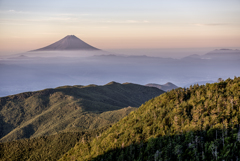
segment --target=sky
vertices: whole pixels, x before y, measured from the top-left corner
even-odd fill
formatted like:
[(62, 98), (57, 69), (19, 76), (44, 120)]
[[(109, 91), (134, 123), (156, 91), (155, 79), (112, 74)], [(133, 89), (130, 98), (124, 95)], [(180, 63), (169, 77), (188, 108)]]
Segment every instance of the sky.
[(67, 35), (74, 35), (93, 46), (102, 49), (126, 49), (165, 48), (240, 48), (240, 0), (142, 0), (123, 0), (119, 1), (107, 0), (64, 0), (43, 0), (39, 1), (27, 0), (0, 0), (0, 53), (23, 52), (43, 47), (59, 40)]

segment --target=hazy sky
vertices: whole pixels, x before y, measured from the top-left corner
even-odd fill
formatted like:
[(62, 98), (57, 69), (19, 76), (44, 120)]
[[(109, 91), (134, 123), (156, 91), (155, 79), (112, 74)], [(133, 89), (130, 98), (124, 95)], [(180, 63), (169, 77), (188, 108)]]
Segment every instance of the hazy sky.
[(107, 0), (42, 0), (38, 1), (30, 0), (0, 0), (0, 51), (26, 51), (42, 47), (50, 44), (68, 35), (75, 35), (84, 41), (98, 48), (104, 49), (125, 48), (193, 48), (222, 47), (227, 48), (236, 47), (240, 47), (240, 0), (123, 0), (119, 1)]

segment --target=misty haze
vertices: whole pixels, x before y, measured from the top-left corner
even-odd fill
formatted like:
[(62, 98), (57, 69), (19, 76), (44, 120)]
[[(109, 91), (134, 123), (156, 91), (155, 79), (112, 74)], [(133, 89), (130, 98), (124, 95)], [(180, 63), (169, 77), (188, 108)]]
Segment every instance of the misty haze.
[(148, 54), (140, 53), (138, 56), (138, 51), (131, 50), (132, 56), (127, 53), (111, 52), (98, 49), (89, 45), (76, 37), (72, 35), (66, 37), (55, 43), (46, 47), (28, 52), (18, 54), (0, 59), (0, 73), (1, 77), (0, 86), (0, 96), (5, 96), (27, 91), (33, 91), (48, 88), (53, 88), (66, 85), (85, 85), (92, 84), (103, 85), (111, 81), (115, 81), (120, 83), (129, 82), (144, 85), (150, 83), (162, 84), (170, 82), (180, 87), (186, 87), (196, 83), (202, 84), (216, 82), (219, 77), (225, 79), (240, 75), (240, 51), (233, 49), (217, 49), (209, 52), (203, 55), (199, 55), (194, 53), (182, 58), (168, 58), (149, 56), (145, 56)]
[(210, 160), (223, 161), (238, 161), (240, 157), (240, 26), (240, 0), (151, 0), (147, 1), (125, 0), (118, 1), (102, 0), (81, 1), (77, 0), (43, 0), (39, 1), (27, 0), (0, 0), (0, 161), (40, 161), (44, 160), (69, 161), (168, 161), (183, 161), (187, 160), (206, 161)]

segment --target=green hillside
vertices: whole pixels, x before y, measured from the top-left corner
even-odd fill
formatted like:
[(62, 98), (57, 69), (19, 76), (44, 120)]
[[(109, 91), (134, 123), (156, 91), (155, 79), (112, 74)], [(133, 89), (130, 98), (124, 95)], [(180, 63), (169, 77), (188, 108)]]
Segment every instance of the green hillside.
[(79, 140), (83, 141), (88, 141), (97, 136), (98, 136), (105, 130), (110, 127), (103, 127), (105, 128), (91, 130), (87, 131), (78, 132), (74, 132), (60, 133), (55, 135), (47, 136), (43, 136), (35, 138), (29, 139), (22, 139), (14, 141), (4, 143), (0, 143), (0, 160), (3, 161), (7, 161), (11, 160), (16, 161), (29, 161), (50, 160), (58, 160), (65, 153), (75, 145)]
[[(57, 134), (59, 132), (76, 132), (88, 129), (92, 129), (106, 126), (115, 122), (125, 116), (135, 108), (131, 107), (137, 107), (148, 100), (163, 93), (164, 92), (156, 88), (152, 88), (134, 84), (120, 84), (115, 82), (111, 82), (106, 85), (102, 86), (91, 85), (87, 86), (66, 86), (53, 89), (47, 89), (35, 92), (28, 92), (0, 98), (0, 141), (3, 142), (10, 141), (18, 139), (38, 137), (40, 136)], [(105, 113), (107, 112), (121, 109), (126, 107), (130, 107), (120, 112)]]
[(66, 154), (61, 160), (113, 160), (127, 160), (131, 161), (136, 160), (151, 160), (155, 161), (160, 160), (240, 160), (240, 131), (239, 127), (240, 121), (240, 78), (228, 79), (219, 83), (209, 84), (205, 86), (200, 86), (196, 85), (192, 86), (188, 89), (179, 88), (163, 94), (155, 98), (150, 100), (140, 107), (138, 110), (134, 111), (107, 130), (99, 137), (90, 142), (80, 142)]

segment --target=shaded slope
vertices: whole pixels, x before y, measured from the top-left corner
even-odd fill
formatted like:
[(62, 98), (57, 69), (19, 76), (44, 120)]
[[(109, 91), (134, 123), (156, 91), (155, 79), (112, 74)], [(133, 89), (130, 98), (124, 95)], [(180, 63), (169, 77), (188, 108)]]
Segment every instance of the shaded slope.
[(61, 50), (59, 51), (64, 50), (100, 50), (86, 43), (80, 39), (73, 35), (69, 35), (60, 40), (48, 46), (38, 49), (32, 51), (32, 52), (37, 51), (56, 51)]
[(179, 88), (163, 94), (155, 98), (148, 101), (137, 110), (131, 113), (103, 133), (102, 136), (94, 140), (87, 144), (79, 143), (65, 155), (61, 160), (69, 160), (73, 157), (79, 160), (152, 160), (174, 160), (205, 160), (235, 160), (240, 157), (239, 149), (240, 147), (240, 131), (239, 127), (240, 119), (240, 77), (233, 80), (229, 79), (223, 82), (211, 84), (204, 86), (200, 86), (196, 85), (187, 89), (183, 89)]
[[(35, 92), (28, 92), (0, 98), (0, 129), (4, 129), (0, 133), (1, 141), (9, 141), (17, 139), (42, 136), (43, 135), (49, 135), (57, 133), (57, 132), (66, 131), (90, 129), (104, 126), (108, 124), (116, 121), (126, 114), (127, 112), (121, 115), (117, 116), (117, 114), (112, 118), (101, 112), (118, 110), (128, 106), (137, 107), (146, 101), (164, 92), (158, 89), (134, 84), (121, 84), (113, 82), (104, 86), (89, 85), (91, 86), (66, 86), (53, 89), (47, 89)], [(133, 108), (129, 108), (125, 110), (128, 111)]]

